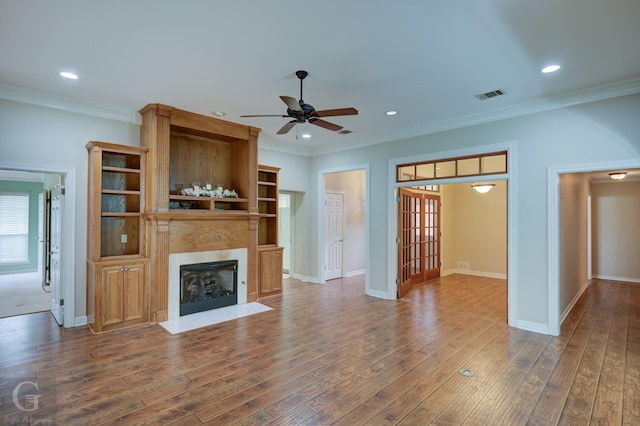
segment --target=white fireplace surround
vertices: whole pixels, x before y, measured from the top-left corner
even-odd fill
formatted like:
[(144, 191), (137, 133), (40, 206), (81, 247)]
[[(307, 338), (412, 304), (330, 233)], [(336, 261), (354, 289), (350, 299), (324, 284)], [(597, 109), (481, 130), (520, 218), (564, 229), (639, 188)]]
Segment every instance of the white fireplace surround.
[(237, 249), (204, 251), (196, 252), (174, 253), (169, 255), (168, 292), (168, 320), (176, 319), (180, 317), (180, 266), (184, 265), (231, 260), (237, 260), (238, 264), (237, 276), (238, 284), (237, 288), (238, 304), (247, 304), (247, 248), (239, 248)]

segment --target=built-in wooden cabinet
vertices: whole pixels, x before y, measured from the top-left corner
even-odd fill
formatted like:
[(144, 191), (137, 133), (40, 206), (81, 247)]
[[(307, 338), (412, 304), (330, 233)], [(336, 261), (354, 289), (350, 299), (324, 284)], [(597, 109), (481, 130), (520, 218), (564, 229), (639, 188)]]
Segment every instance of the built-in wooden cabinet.
[(259, 260), (258, 264), (259, 274), (259, 295), (263, 296), (282, 293), (283, 248), (278, 246), (279, 208), (278, 204), (279, 190), (279, 168), (265, 165), (258, 165), (258, 212), (260, 216), (258, 224), (258, 242)]
[[(140, 110), (142, 119), (140, 144), (148, 149), (147, 185), (144, 215), (147, 233), (147, 250), (152, 259), (150, 275), (151, 288), (150, 313), (152, 321), (163, 321), (168, 318), (169, 284), (169, 257), (177, 253), (235, 249), (247, 249), (246, 299), (250, 302), (258, 299), (258, 225), (260, 218), (258, 211), (257, 183), (258, 178), (257, 141), (260, 129), (159, 104), (149, 104)], [(221, 187), (235, 193), (238, 197), (213, 197), (208, 193), (185, 194), (187, 189), (206, 187), (207, 183), (213, 188)]]
[(258, 251), (259, 253), (259, 288), (260, 296), (264, 296), (281, 293), (283, 289), (282, 285), (283, 277), (283, 247), (260, 247)]
[(279, 168), (263, 165), (258, 165), (258, 210), (260, 217), (258, 231), (258, 246), (272, 245), (278, 245), (278, 198), (279, 190), (278, 186)]
[(89, 157), (88, 184), (87, 251), (87, 315), (93, 331), (100, 332), (148, 322), (148, 259), (145, 255), (145, 227), (143, 218), (145, 190), (145, 173), (147, 148), (92, 141), (87, 144)]

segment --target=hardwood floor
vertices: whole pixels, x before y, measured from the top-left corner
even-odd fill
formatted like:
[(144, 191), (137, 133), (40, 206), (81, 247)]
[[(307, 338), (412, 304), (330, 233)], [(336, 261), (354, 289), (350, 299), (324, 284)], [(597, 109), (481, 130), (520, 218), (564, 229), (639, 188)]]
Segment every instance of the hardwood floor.
[[(68, 425), (127, 424), (224, 425), (228, 424), (287, 425), (385, 425), (466, 424), (471, 425), (640, 424), (640, 286), (636, 284), (594, 280), (562, 326), (562, 335), (558, 338), (510, 328), (506, 324), (506, 286), (503, 280), (454, 275), (415, 287), (406, 298), (392, 302), (365, 296), (362, 277), (332, 281), (323, 286), (285, 279), (285, 294), (259, 300), (275, 310), (172, 336), (156, 324), (94, 336), (87, 327), (62, 329), (45, 313), (0, 319), (0, 410), (4, 424), (49, 424)], [(22, 411), (13, 403), (16, 386), (20, 406), (34, 411)], [(461, 375), (460, 369), (472, 370), (472, 376)], [(40, 395), (36, 401), (26, 395)]]

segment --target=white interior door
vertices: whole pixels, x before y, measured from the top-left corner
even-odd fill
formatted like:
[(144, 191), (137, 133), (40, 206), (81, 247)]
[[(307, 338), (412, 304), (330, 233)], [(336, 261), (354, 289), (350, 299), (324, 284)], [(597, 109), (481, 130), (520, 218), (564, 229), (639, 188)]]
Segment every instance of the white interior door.
[(344, 207), (344, 194), (328, 192), (325, 195), (325, 261), (325, 279), (328, 280), (342, 277), (343, 273), (343, 229)]
[(51, 236), (50, 259), (50, 270), (51, 310), (52, 314), (59, 325), (63, 325), (63, 290), (60, 259), (60, 251), (62, 235), (62, 223), (64, 204), (64, 188), (60, 185), (56, 185), (52, 188), (51, 213)]

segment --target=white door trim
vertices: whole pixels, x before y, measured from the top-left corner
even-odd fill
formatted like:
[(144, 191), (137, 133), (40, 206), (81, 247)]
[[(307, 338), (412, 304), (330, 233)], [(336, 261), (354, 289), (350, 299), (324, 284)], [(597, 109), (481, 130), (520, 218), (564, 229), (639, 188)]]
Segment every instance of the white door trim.
[[(76, 169), (72, 167), (53, 166), (49, 165), (33, 164), (12, 163), (0, 161), (0, 169), (64, 175), (65, 191), (65, 206), (62, 225), (64, 231), (62, 237), (61, 257), (62, 271), (64, 306), (63, 326), (67, 328), (82, 324), (83, 320), (76, 324), (75, 307), (76, 273), (75, 275), (76, 253), (75, 243), (76, 227)], [(86, 316), (83, 322), (86, 323)]]

